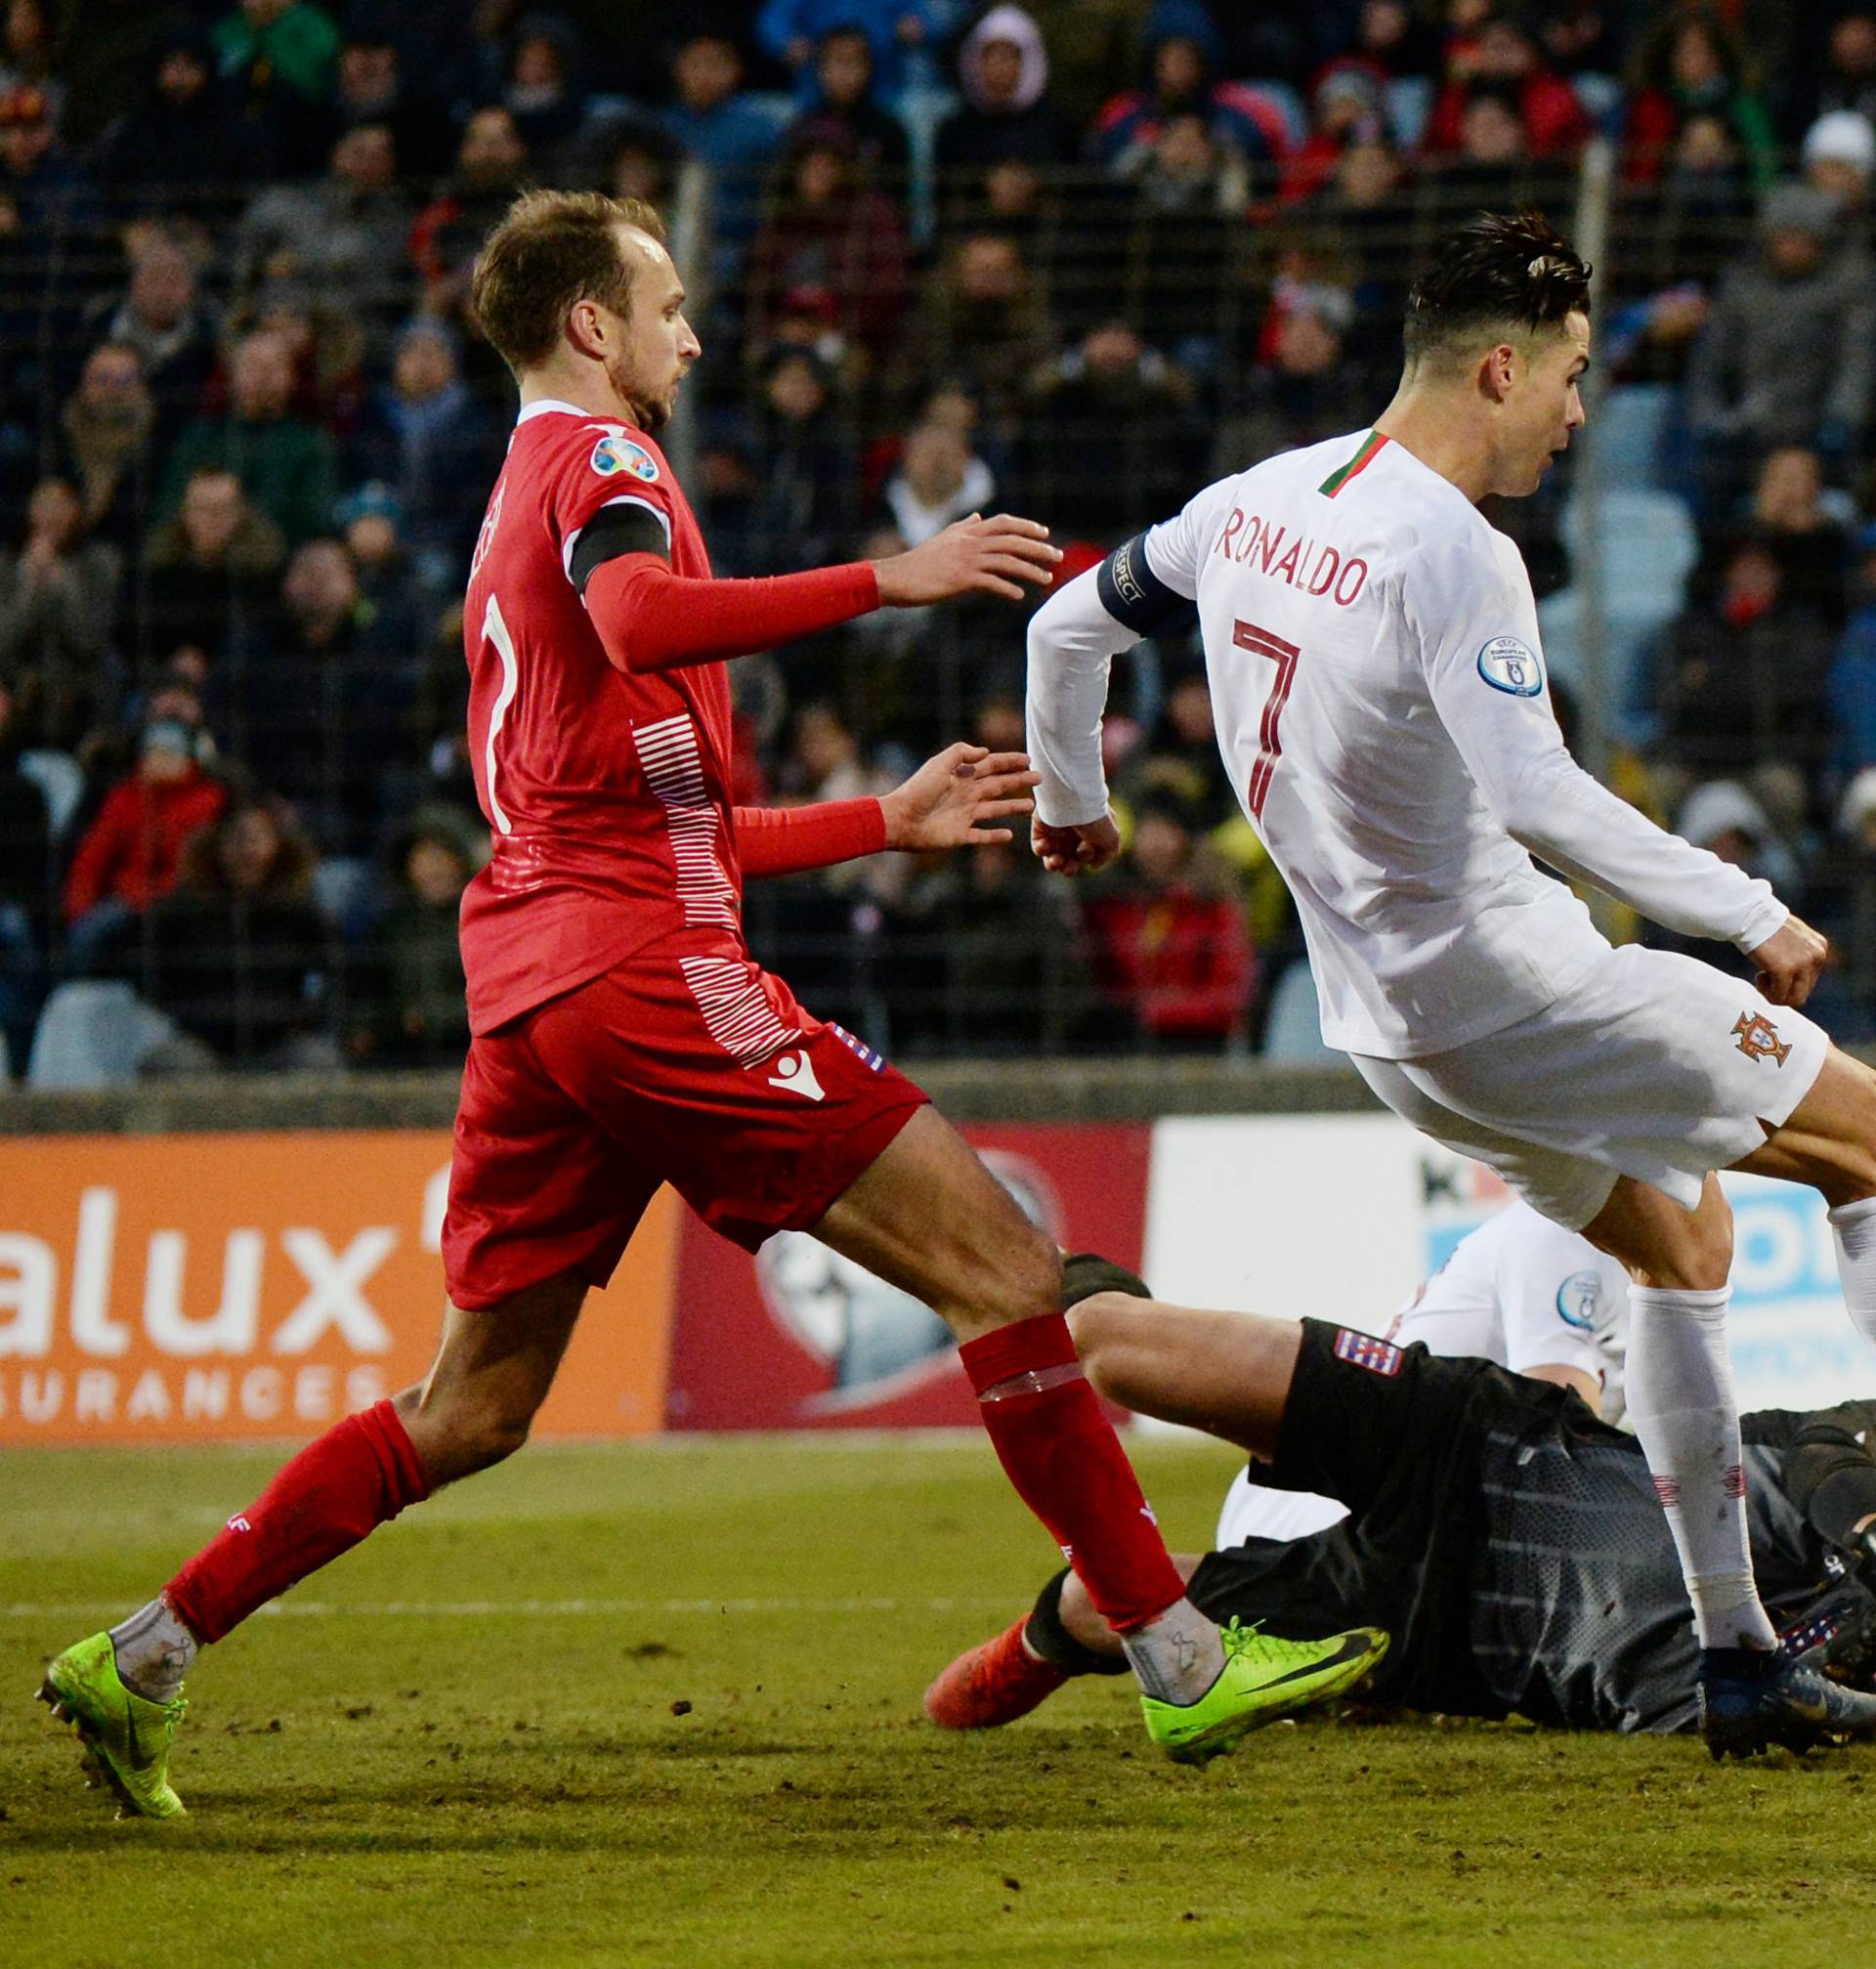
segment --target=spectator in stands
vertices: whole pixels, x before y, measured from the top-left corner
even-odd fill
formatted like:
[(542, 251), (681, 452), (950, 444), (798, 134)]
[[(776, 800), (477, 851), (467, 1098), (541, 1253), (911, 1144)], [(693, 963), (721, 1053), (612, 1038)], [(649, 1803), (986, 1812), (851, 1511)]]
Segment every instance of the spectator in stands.
[(875, 369), (888, 349), (907, 303), (908, 252), (903, 226), (895, 203), (865, 184), (850, 138), (837, 127), (813, 122), (799, 128), (789, 142), (773, 202), (750, 250), (748, 285), (749, 332), (757, 348), (773, 343), (786, 297), (807, 288), (827, 296), (833, 323), (863, 369)]
[(147, 1057), (140, 1070), (150, 1075), (236, 1068), (325, 1068), (338, 1064), (338, 1050), (323, 1029), (328, 934), (311, 897), (316, 852), (278, 801), (252, 795), (236, 800), (188, 843), (174, 891), (149, 911), (138, 942), (144, 994), (181, 1029)]
[(960, 47), (958, 67), (963, 102), (938, 128), (934, 158), (948, 201), (957, 197), (966, 174), (981, 174), (996, 165), (1014, 162), (1045, 171), (1068, 160), (1072, 141), (1048, 97), (1049, 67), (1047, 49), (1034, 18), (1019, 5), (994, 5), (975, 24)]
[[(115, 207), (147, 215), (169, 214), (200, 222), (215, 222), (227, 212), (230, 197), (264, 171), (268, 147), (250, 123), (240, 116), (229, 91), (216, 78), (216, 61), (205, 31), (171, 15), (153, 40), (139, 75), (139, 99), (105, 126), (93, 155), (98, 175)], [(71, 107), (75, 116), (83, 109), (89, 93), (81, 87)], [(78, 42), (86, 42), (96, 30), (89, 17)]]
[(78, 317), (112, 264), (94, 183), (75, 158), (59, 143), (48, 98), (36, 87), (21, 86), (0, 95), (0, 345), (9, 351), (7, 393), (27, 401), (54, 401), (69, 381), (66, 354), (76, 340)]
[(922, 393), (938, 382), (959, 383), (983, 408), (1001, 443), (1010, 444), (1019, 436), (1020, 408), (1026, 384), (1058, 347), (1054, 327), (1035, 279), (1013, 239), (980, 231), (953, 239), (926, 280), (912, 330), (901, 353), (899, 378), (903, 399)]
[(290, 546), (329, 527), (336, 489), (336, 453), (329, 434), (290, 414), (296, 380), (291, 352), (278, 335), (254, 331), (236, 342), (230, 362), (228, 415), (195, 420), (184, 430), (171, 458), (165, 479), (165, 507), (177, 511), (184, 487), (200, 470), (234, 473), (252, 502), (278, 526)]
[(529, 151), (549, 172), (565, 160), (584, 116), (584, 92), (577, 75), (580, 54), (577, 39), (569, 21), (547, 11), (531, 11), (523, 16), (510, 40), (502, 98)]
[(1387, 82), (1402, 80), (1420, 81), (1438, 75), (1441, 62), (1441, 41), (1429, 10), (1417, 9), (1406, 0), (1361, 0), (1349, 58)]
[(1784, 126), (1793, 143), (1821, 115), (1835, 109), (1852, 109), (1876, 123), (1876, 8), (1855, 1), (1839, 9), (1829, 25), (1821, 62), (1802, 61), (1786, 79)]
[(1114, 170), (1135, 187), (1136, 202), (1131, 242), (1132, 279), (1141, 318), (1187, 367), (1208, 376), (1216, 369), (1231, 293), (1229, 275), (1233, 252), (1242, 235), (1251, 184), (1244, 160), (1196, 115), (1170, 116), (1151, 145), (1140, 145), (1115, 161)]
[(660, 123), (636, 114), (610, 126), (601, 149), (601, 187), (620, 198), (637, 198), (661, 210), (669, 210), (676, 198), (684, 155), (681, 145)]
[(888, 101), (896, 101), (906, 79), (906, 56), (925, 48), (939, 27), (941, 9), (932, 0), (765, 0), (755, 21), (757, 38), (768, 55), (782, 62), (796, 78), (797, 92), (804, 102), (810, 99), (818, 78), (814, 74), (814, 59), (827, 34), (837, 28), (856, 28), (866, 36), (881, 94)]
[(477, 109), (464, 124), (452, 174), (441, 193), (420, 213), (411, 234), (410, 250), (432, 311), (459, 313), (466, 307), (468, 277), (483, 240), (522, 188), (529, 161), (528, 150), (511, 112), (505, 107), (493, 106)]
[(329, 14), (312, 0), (239, 0), (239, 6), (216, 23), (210, 35), (219, 72), (241, 104), (246, 119), (270, 133), (273, 166), (286, 176), (313, 171), (327, 143), (342, 36)]
[(399, 185), (399, 161), (390, 125), (361, 122), (346, 130), (332, 147), (326, 177), (312, 183), (272, 184), (257, 194), (241, 217), (233, 244), (235, 292), (251, 296), (268, 281), (290, 279), (316, 291), (323, 308), (345, 311), (376, 328), (388, 324), (408, 302), (409, 281), (405, 254), (416, 209)]
[(1822, 505), (1822, 470), (1816, 452), (1802, 447), (1782, 447), (1769, 453), (1761, 472), (1752, 513), (1756, 535), (1779, 563), (1783, 593), (1794, 605), (1813, 611), (1836, 631), (1843, 627), (1847, 605), (1848, 530)]
[(102, 297), (86, 312), (85, 340), (106, 340), (130, 346), (141, 360), (144, 379), (157, 411), (156, 442), (165, 450), (199, 409), (216, 365), (218, 331), (215, 314), (198, 296), (195, 269), (189, 255), (170, 235), (148, 226), (137, 231), (129, 250), (130, 278), (124, 292)]
[(1506, 10), (1487, 12), (1471, 34), (1453, 45), (1448, 78), (1438, 93), (1423, 138), (1424, 150), (1434, 157), (1456, 153), (1463, 149), (1467, 108), (1483, 94), (1509, 107), (1520, 127), (1525, 147), (1534, 158), (1570, 158), (1590, 133), (1589, 120), (1571, 85), (1549, 67), (1536, 41), (1518, 17)]
[[(347, 15), (346, 39), (339, 56), (333, 114), (341, 131), (368, 124), (390, 130), (400, 172), (408, 179), (428, 180), (447, 170), (455, 136), (448, 114), (440, 108), (436, 97), (448, 92), (449, 81), (446, 52), (433, 46), (426, 50), (430, 92), (412, 88), (403, 52), (389, 30), (394, 10), (386, 9), (380, 16), (368, 9)], [(395, 14), (407, 18), (407, 9), (400, 5)]]
[(1818, 614), (1786, 596), (1779, 561), (1768, 546), (1750, 537), (1731, 549), (1711, 598), (1703, 592), (1667, 633), (1662, 656), (1664, 758), (1695, 779), (1737, 778), (1780, 810), (1790, 804), (1779, 782), (1795, 780), (1815, 798), (1831, 748), (1827, 685), (1834, 645), (1828, 624)]
[(1806, 183), (1835, 199), (1849, 228), (1858, 235), (1866, 225), (1869, 213), (1872, 176), (1876, 176), (1876, 124), (1854, 110), (1827, 111), (1809, 129), (1801, 151)]
[(1145, 31), (1152, 0), (1021, 0), (1025, 11), (1036, 21), (1050, 61), (1050, 94), (1065, 127), (1071, 132), (1085, 133), (1113, 94), (1117, 78), (1137, 76), (1143, 69)]
[(419, 808), (394, 839), (388, 858), (394, 892), (364, 960), (365, 991), (350, 1036), (350, 1051), (359, 1062), (389, 1067), (459, 1062), (468, 1049), (469, 1027), (458, 933), (459, 901), (469, 880), (487, 859), (487, 835), (456, 808), (432, 803)]
[(1692, 431), (1703, 447), (1707, 496), (1714, 510), (1724, 512), (1760, 454), (1775, 445), (1816, 448), (1833, 460), (1843, 459), (1868, 424), (1876, 361), (1876, 297), (1865, 262), (1840, 250), (1835, 201), (1809, 186), (1787, 185), (1768, 195), (1763, 208), (1759, 250), (1726, 277), (1693, 353), (1687, 379), (1687, 408)]
[(42, 480), (30, 495), (23, 542), (0, 557), (0, 664), (16, 677), (19, 726), (32, 744), (70, 751), (107, 706), (106, 660), (110, 647), (117, 587), (123, 565), (119, 549), (86, 535), (82, 503), (69, 482), (57, 478)]
[(735, 278), (746, 247), (760, 222), (762, 182), (781, 145), (778, 122), (744, 93), (743, 57), (734, 39), (721, 32), (697, 32), (680, 42), (670, 68), (676, 101), (662, 112), (663, 125), (689, 154), (709, 168), (715, 185), (714, 229), (720, 248), (726, 249), (718, 264), (719, 278)]
[(1348, 406), (1356, 393), (1356, 378), (1343, 346), (1356, 312), (1353, 297), (1343, 288), (1320, 280), (1302, 281), (1285, 278), (1278, 280), (1260, 344), (1268, 356), (1246, 378), (1244, 411), (1233, 423), (1228, 454), (1255, 460), (1337, 435), (1346, 426)]
[(64, 890), (67, 971), (82, 976), (107, 964), (123, 943), (133, 920), (175, 887), (185, 845), (197, 831), (213, 823), (227, 804), (227, 789), (196, 760), (196, 735), (181, 718), (159, 717), (147, 721), (141, 733), (135, 770), (112, 786), (74, 853)]
[(109, 339), (96, 346), (87, 357), (77, 386), (61, 409), (62, 470), (77, 491), (84, 530), (118, 552), (121, 566), (131, 566), (156, 504), (156, 406), (146, 380), (143, 361), (135, 346)]
[(914, 428), (907, 436), (901, 464), (886, 485), (884, 498), (897, 533), (910, 548), (921, 544), (958, 519), (988, 508), (997, 492), (994, 478), (985, 462), (973, 452), (964, 434), (954, 425), (927, 421)]
[(413, 677), (418, 669), (421, 644), (442, 594), (460, 584), (460, 564), (451, 565), (447, 572), (419, 567), (405, 536), (405, 513), (393, 488), (382, 481), (368, 481), (339, 499), (334, 518), (352, 562), (361, 597), (371, 612), (375, 637), (404, 673)]
[(1047, 514), (1057, 539), (1077, 538), (1111, 546), (1155, 518), (1175, 511), (1202, 476), (1205, 433), (1197, 418), (1192, 380), (1161, 352), (1146, 345), (1125, 321), (1109, 318), (1045, 369), (1035, 381), (1022, 476)]
[(37, 87), (47, 96), (55, 120), (63, 117), (67, 94), (60, 75), (58, 38), (49, 16), (49, 0), (10, 0), (0, 21), (0, 91), (21, 86)]
[(206, 674), (223, 664), (235, 630), (251, 631), (271, 608), (273, 587), (288, 551), (283, 532), (250, 501), (238, 478), (230, 470), (204, 466), (190, 474), (176, 518), (157, 525), (146, 538), (142, 554), (147, 577), (139, 622), (151, 654), (163, 659), (179, 650), (192, 650)]
[(1267, 97), (1242, 84), (1216, 79), (1222, 47), (1211, 15), (1198, 0), (1158, 0), (1148, 28), (1148, 85), (1112, 98), (1096, 118), (1089, 142), (1094, 160), (1111, 169), (1156, 148), (1171, 121), (1193, 116), (1216, 144), (1251, 164), (1269, 163), (1283, 156), (1289, 138), (1282, 114)]
[(410, 749), (408, 687), (381, 642), (377, 619), (361, 593), (349, 553), (337, 538), (320, 537), (303, 542), (288, 561), (277, 621), (210, 680), (210, 718), (233, 753), (255, 772), (265, 768), (323, 854), (351, 859), (369, 857), (378, 847), (387, 774), (405, 760)]
[(421, 315), (405, 325), (397, 340), (389, 388), (377, 395), (351, 449), (351, 478), (383, 480), (392, 491), (403, 514), (405, 537), (431, 578), (464, 559), (472, 547), (492, 480), (499, 468), (508, 430), (472, 393), (460, 375), (458, 339), (448, 322)]
[(810, 124), (828, 124), (844, 132), (851, 141), (852, 152), (871, 186), (902, 201), (908, 194), (911, 164), (910, 139), (903, 123), (880, 104), (875, 95), (875, 72), (869, 36), (861, 26), (833, 26), (821, 37), (814, 56), (815, 91), (790, 133)]
[(784, 347), (773, 352), (763, 373), (758, 401), (714, 451), (718, 464), (710, 506), (712, 539), (725, 542), (724, 566), (731, 571), (791, 572), (835, 562), (850, 545), (858, 520), (860, 475), (854, 445), (834, 403), (832, 370), (809, 350)]
[(6, 671), (0, 667), (0, 1039), (13, 1071), (23, 1071), (44, 985), (44, 927), (54, 872), (49, 815), (45, 795), (39, 785), (20, 767), (23, 742), (14, 720), (15, 694)]
[(1763, 192), (1774, 181), (1777, 167), (1777, 148), (1771, 120), (1760, 97), (1747, 83), (1745, 54), (1738, 40), (1714, 13), (1675, 13), (1659, 21), (1638, 47), (1624, 125), (1626, 172), (1634, 183), (1655, 182), (1669, 167), (1682, 134), (1693, 118), (1719, 118), (1736, 143), (1755, 190)]
[(1138, 1036), (1154, 1048), (1215, 1051), (1244, 1038), (1257, 986), (1258, 963), (1231, 874), (1197, 841), (1198, 819), (1178, 796), (1159, 790), (1141, 803), (1117, 886), (1089, 903), (1086, 912), (1099, 978), (1113, 1002), (1129, 1013)]
[(1139, 757), (1128, 763), (1129, 793), (1154, 783), (1172, 786), (1186, 804), (1194, 833), (1205, 834), (1232, 819), (1237, 811), (1237, 798), (1220, 755), (1208, 679), (1204, 670), (1187, 668), (1170, 684), (1159, 720)]
[(1841, 794), (1831, 836), (1807, 859), (1800, 902), (1807, 922), (1814, 924), (1831, 942), (1835, 963), (1820, 981), (1820, 989), (1830, 995), (1830, 1029), (1847, 1043), (1866, 1043), (1876, 1031), (1876, 769), (1865, 768), (1854, 777)]
[(1281, 195), (1287, 203), (1316, 197), (1333, 184), (1343, 155), (1351, 145), (1386, 141), (1389, 135), (1383, 79), (1367, 66), (1354, 61), (1333, 64), (1317, 83), (1310, 100), (1310, 128), (1306, 141), (1284, 159), (1281, 171)]

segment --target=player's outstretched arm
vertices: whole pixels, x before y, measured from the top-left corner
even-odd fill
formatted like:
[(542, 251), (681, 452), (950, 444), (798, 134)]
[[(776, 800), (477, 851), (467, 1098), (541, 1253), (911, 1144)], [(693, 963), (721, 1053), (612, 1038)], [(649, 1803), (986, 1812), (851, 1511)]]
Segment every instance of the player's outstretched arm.
[(1010, 829), (987, 824), (1030, 814), (1035, 777), (1025, 753), (990, 753), (985, 748), (959, 742), (927, 761), (896, 789), (883, 796), (779, 809), (738, 807), (735, 812), (737, 850), (746, 877), (781, 876), (830, 866), (884, 850), (918, 852), (1005, 843), (1013, 837)]
[(1662, 829), (1594, 779), (1570, 756), (1554, 716), (1529, 623), (1534, 615), (1526, 579), (1515, 588), (1502, 566), (1469, 537), (1426, 558), (1404, 599), (1408, 618), (1420, 634), (1428, 683), (1438, 715), (1489, 808), (1509, 835), (1559, 873), (1587, 882), (1671, 930), (1731, 944), (1751, 956), (1795, 1006), (1808, 995), (1822, 959), (1807, 965), (1793, 943), (1777, 941), (1791, 916), (1767, 882)]
[(611, 662), (622, 671), (637, 674), (754, 654), (808, 637), (883, 606), (916, 606), (979, 591), (1020, 600), (1023, 582), (1046, 586), (1059, 556), (1040, 523), (1007, 516), (987, 520), (976, 516), (950, 527), (919, 547), (877, 563), (858, 562), (778, 577), (729, 580), (679, 577), (656, 546), (618, 553), (578, 572), (583, 599)]
[(1182, 599), (1148, 572), (1151, 596), (1141, 594), (1144, 535), (1116, 550), (1106, 561), (1060, 587), (1031, 620), (1028, 632), (1027, 723), (1029, 749), (1039, 774), (1036, 816), (1031, 826), (1031, 848), (1048, 872), (1070, 876), (1100, 870), (1119, 856), (1122, 840), (1110, 811), (1100, 743), (1112, 657), (1130, 647)]

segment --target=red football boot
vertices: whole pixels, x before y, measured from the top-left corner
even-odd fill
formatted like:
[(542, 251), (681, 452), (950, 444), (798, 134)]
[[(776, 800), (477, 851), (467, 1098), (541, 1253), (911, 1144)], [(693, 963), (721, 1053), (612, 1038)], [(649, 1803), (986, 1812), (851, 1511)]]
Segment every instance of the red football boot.
[(1022, 1644), (1027, 1613), (1000, 1635), (965, 1651), (949, 1664), (927, 1690), (922, 1702), (927, 1715), (938, 1727), (957, 1730), (996, 1728), (1035, 1709), (1070, 1678), (1053, 1664), (1034, 1658)]

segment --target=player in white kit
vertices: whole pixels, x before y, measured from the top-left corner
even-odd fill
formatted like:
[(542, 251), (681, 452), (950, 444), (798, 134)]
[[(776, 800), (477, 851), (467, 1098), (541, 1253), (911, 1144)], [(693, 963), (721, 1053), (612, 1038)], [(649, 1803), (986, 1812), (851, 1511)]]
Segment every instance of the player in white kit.
[[(1218, 483), (1051, 597), (1030, 626), (1029, 733), (1039, 784), (1033, 843), (1048, 868), (1070, 874), (1106, 865), (1119, 851), (1098, 743), (1111, 657), (1196, 598), (1221, 750), (1242, 805), (1295, 896), (1321, 1000), (1324, 1040), (1347, 1051), (1381, 1099), (1428, 1134), (1493, 1167), (1541, 1213), (1622, 1260), (1633, 1276), (1627, 1404), (1675, 1534), (1700, 1634), (1703, 1724), (1716, 1756), (1802, 1736), (1819, 1714), (1814, 1690), (1779, 1658), (1749, 1569), (1741, 1446), (1724, 1333), (1732, 1225), (1713, 1171), (1731, 1167), (1814, 1183), (1829, 1201), (1851, 1315), (1876, 1342), (1876, 1080), (1800, 1013), (1827, 948), (1761, 880), (1661, 831), (1580, 770), (1566, 751), (1550, 703), (1530, 584), (1515, 547), (1477, 512), (1485, 494), (1528, 495), (1584, 419), (1578, 384), (1589, 364), (1588, 269), (1545, 220), (1483, 216), (1443, 239), (1408, 301), (1402, 386), (1372, 429), (1268, 459)], [(1733, 943), (1756, 963), (1758, 990), (1687, 958), (1607, 943), (1570, 889), (1533, 865), (1532, 855), (1678, 931)]]
[[(1604, 1421), (1619, 1425), (1623, 1417), (1629, 1281), (1622, 1263), (1515, 1200), (1459, 1240), (1445, 1263), (1373, 1330), (1400, 1349), (1420, 1343), (1440, 1357), (1486, 1359), (1518, 1374), (1568, 1388)], [(1238, 1472), (1222, 1503), (1215, 1545), (1222, 1551), (1252, 1536), (1277, 1540), (1300, 1538), (1345, 1518), (1347, 1507), (1321, 1494), (1271, 1487)]]

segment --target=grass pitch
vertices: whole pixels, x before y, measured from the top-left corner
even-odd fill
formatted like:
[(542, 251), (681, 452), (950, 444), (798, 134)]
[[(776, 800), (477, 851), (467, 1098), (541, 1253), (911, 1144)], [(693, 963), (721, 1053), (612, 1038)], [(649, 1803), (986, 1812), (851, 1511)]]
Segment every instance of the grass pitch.
[[(0, 1458), (0, 1963), (49, 1969), (146, 1961), (165, 1969), (336, 1963), (347, 1969), (584, 1965), (1072, 1964), (1464, 1964), (1841, 1967), (1870, 1959), (1876, 1858), (1876, 1750), (1716, 1770), (1695, 1742), (1571, 1737), (1505, 1728), (1277, 1726), (1204, 1772), (1181, 1771), (1150, 1752), (1123, 1683), (1079, 1684), (1007, 1732), (947, 1737), (923, 1723), (917, 1697), (936, 1666), (1025, 1605), (1051, 1556), (980, 1445), (865, 1443), (536, 1449), (413, 1512), (203, 1659), (173, 1774), (192, 1816), (169, 1825), (113, 1822), (106, 1795), (80, 1788), (74, 1741), (28, 1699), (48, 1654), (138, 1602), (267, 1478), (271, 1455), (48, 1452)], [(1205, 1543), (1230, 1460), (1198, 1446), (1145, 1445), (1136, 1454), (1174, 1545)]]

